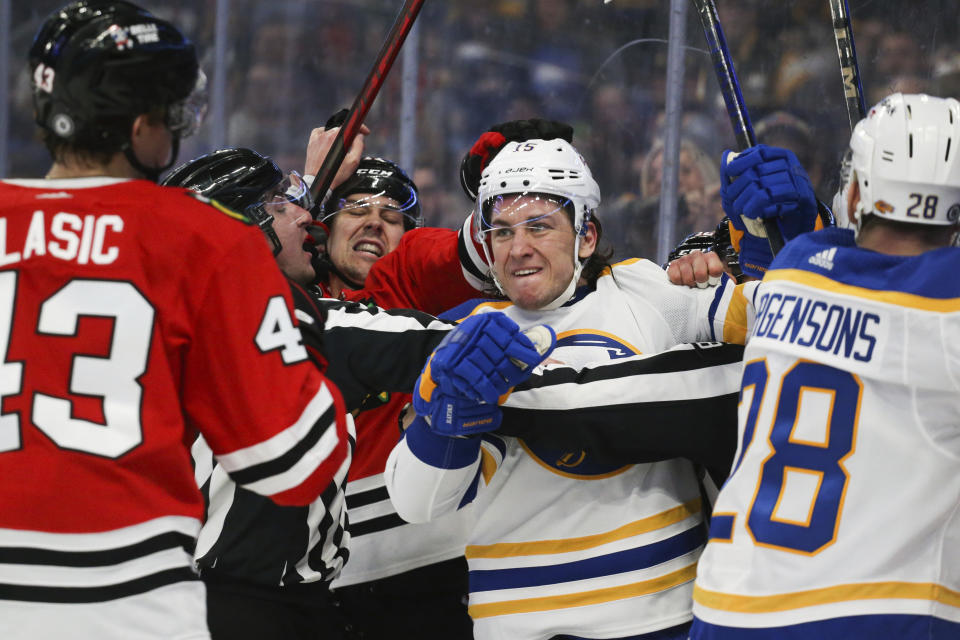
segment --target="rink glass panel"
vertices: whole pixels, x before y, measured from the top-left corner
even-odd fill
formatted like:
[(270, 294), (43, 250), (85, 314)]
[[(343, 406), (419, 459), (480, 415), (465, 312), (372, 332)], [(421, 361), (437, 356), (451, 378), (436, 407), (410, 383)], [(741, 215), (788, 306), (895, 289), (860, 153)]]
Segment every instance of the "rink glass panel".
[[(373, 131), (367, 153), (400, 160), (400, 139), (412, 140), (412, 172), (420, 185), (428, 225), (457, 226), (471, 206), (459, 188), (458, 165), (463, 153), (490, 124), (518, 118), (541, 117), (567, 121), (575, 126), (574, 142), (587, 159), (603, 193), (600, 218), (618, 259), (634, 256), (656, 257), (659, 184), (670, 1), (666, 0), (493, 0), (483, 3), (460, 0), (426, 0), (420, 19), (415, 121), (401, 120), (402, 54), (366, 120)], [(309, 130), (353, 101), (399, 9), (400, 0), (284, 1), (227, 0), (185, 1), (141, 2), (159, 16), (174, 21), (197, 43), (214, 91), (210, 114), (199, 135), (183, 143), (180, 161), (223, 146), (249, 146), (274, 157), (283, 167), (301, 169)], [(831, 202), (838, 159), (849, 132), (827, 0), (716, 0), (749, 111), (761, 140), (793, 147), (809, 170), (820, 199)], [(944, 0), (849, 0), (867, 105), (893, 89), (949, 95), (960, 94), (960, 3)], [(676, 238), (713, 226), (719, 214), (717, 167), (721, 151), (734, 143), (692, 3), (687, 9), (686, 57)], [(46, 0), (0, 0), (8, 36), (3, 42), (6, 63), (0, 138), (0, 175), (12, 177), (42, 176), (50, 163), (33, 130), (25, 53), (44, 16), (63, 3)]]

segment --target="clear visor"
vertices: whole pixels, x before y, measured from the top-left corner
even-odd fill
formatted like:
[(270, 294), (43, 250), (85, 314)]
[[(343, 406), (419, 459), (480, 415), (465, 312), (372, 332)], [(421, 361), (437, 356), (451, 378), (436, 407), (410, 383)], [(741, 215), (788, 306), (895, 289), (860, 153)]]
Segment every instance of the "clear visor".
[(309, 187), (300, 174), (296, 170), (291, 170), (282, 181), (267, 193), (264, 199), (249, 206), (251, 208), (259, 208), (269, 213), (271, 205), (281, 205), (289, 202), (309, 211), (313, 208), (313, 201)]
[(832, 203), (832, 210), (837, 227), (844, 228), (852, 228), (852, 224), (849, 218), (847, 210), (847, 198), (849, 190), (851, 186), (852, 174), (852, 150), (848, 148), (844, 154), (840, 168), (840, 183), (837, 191), (834, 195)]
[(533, 192), (525, 192), (493, 196), (480, 203), (480, 217), (479, 240), (484, 241), (488, 239), (491, 233), (496, 237), (498, 233), (506, 232), (521, 227), (527, 227), (533, 230), (540, 230), (544, 226), (556, 227), (556, 213), (573, 214), (574, 205), (571, 199), (562, 196)]
[(418, 201), (416, 193), (412, 190), (408, 190), (406, 200), (401, 204), (384, 190), (374, 194), (352, 194), (337, 200), (333, 205), (333, 211), (325, 215), (320, 219), (320, 223), (329, 224), (333, 217), (341, 213), (357, 216), (363, 216), (375, 209), (379, 209), (388, 221), (399, 223), (408, 221), (414, 226), (418, 226), (421, 221), (416, 215)]
[(849, 146), (844, 153), (841, 163), (840, 168), (841, 188), (849, 182), (852, 172), (852, 157), (853, 153)]
[(198, 75), (193, 89), (184, 99), (169, 106), (167, 110), (167, 127), (180, 138), (187, 138), (196, 133), (201, 124), (207, 109), (207, 81), (203, 70), (198, 70)]

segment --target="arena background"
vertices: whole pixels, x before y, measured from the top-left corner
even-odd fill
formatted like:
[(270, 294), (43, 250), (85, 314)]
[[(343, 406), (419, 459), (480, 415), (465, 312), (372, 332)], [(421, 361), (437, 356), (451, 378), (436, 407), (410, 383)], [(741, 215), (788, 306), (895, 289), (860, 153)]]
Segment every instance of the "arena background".
[[(463, 152), (491, 123), (540, 116), (574, 124), (574, 143), (585, 156), (602, 189), (601, 220), (619, 258), (637, 255), (661, 260), (667, 247), (658, 238), (661, 150), (668, 120), (664, 115), (671, 2), (667, 0), (427, 0), (415, 29), (366, 121), (373, 131), (367, 152), (400, 161), (420, 186), (427, 225), (457, 226), (471, 206), (459, 188), (458, 165)], [(331, 113), (352, 103), (401, 5), (401, 0), (147, 0), (139, 4), (182, 27), (197, 44), (210, 84), (210, 109), (199, 135), (184, 142), (180, 161), (225, 146), (249, 146), (274, 157), (284, 168), (301, 168), (309, 129), (323, 124)], [(794, 148), (809, 171), (820, 198), (829, 203), (835, 186), (838, 162), (849, 133), (828, 0), (717, 0), (722, 23), (759, 139)], [(868, 105), (892, 90), (960, 95), (960, 0), (848, 0)], [(687, 3), (682, 117), (675, 118), (683, 142), (676, 181), (678, 207), (675, 219), (665, 225), (670, 246), (690, 231), (710, 229), (720, 217), (717, 168), (721, 150), (735, 144), (694, 7)], [(0, 129), (0, 177), (43, 176), (50, 162), (34, 134), (25, 54), (44, 16), (64, 3), (60, 0), (0, 0)]]

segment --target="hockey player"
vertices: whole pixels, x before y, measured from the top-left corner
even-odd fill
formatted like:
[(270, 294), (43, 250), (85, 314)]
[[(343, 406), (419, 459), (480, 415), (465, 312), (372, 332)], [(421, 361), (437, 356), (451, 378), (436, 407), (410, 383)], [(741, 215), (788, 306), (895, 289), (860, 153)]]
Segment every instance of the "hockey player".
[[(466, 431), (443, 431), (437, 412), (429, 425), (425, 417), (438, 408), (423, 374), (415, 401), (419, 414), (391, 454), (387, 467), (387, 487), (400, 515), (411, 521), (426, 521), (474, 502), (476, 520), (466, 551), (470, 571), (470, 607), (476, 638), (544, 639), (568, 635), (586, 638), (656, 637), (685, 639), (691, 616), (691, 593), (697, 558), (704, 542), (702, 501), (692, 463), (677, 458), (647, 464), (610, 466), (592, 459), (582, 450), (549, 450), (515, 438), (477, 433), (494, 427), (497, 421), (483, 419)], [(671, 286), (660, 267), (639, 259), (607, 267), (597, 252), (598, 226), (593, 217), (600, 200), (599, 190), (582, 158), (568, 142), (559, 139), (508, 143), (482, 172), (475, 214), (480, 227), (482, 248), (491, 262), (495, 285), (510, 300), (467, 303), (450, 314), (457, 318), (501, 310), (525, 328), (542, 322), (556, 329), (557, 347), (552, 357), (575, 368), (663, 351), (681, 343), (715, 339), (730, 328), (724, 319), (734, 288), (727, 277), (715, 289), (693, 290)], [(736, 357), (702, 377), (720, 396), (737, 387), (740, 367)], [(453, 433), (476, 436), (453, 439)]]
[[(466, 568), (462, 556), (469, 513), (455, 514), (439, 523), (408, 525), (395, 512), (384, 488), (382, 475), (386, 458), (396, 441), (398, 416), (411, 399), (408, 393), (383, 393), (371, 397), (356, 419), (358, 443), (346, 495), (351, 527), (351, 559), (333, 585), (344, 612), (353, 627), (370, 639), (412, 635), (428, 638), (471, 638), (470, 621), (463, 604), (466, 593)], [(471, 241), (470, 235), (443, 229), (424, 227), (416, 184), (395, 164), (382, 158), (363, 158), (355, 174), (334, 190), (326, 202), (322, 221), (330, 230), (319, 264), (318, 286), (325, 295), (372, 302), (384, 308), (415, 308), (435, 315), (478, 294), (463, 275), (469, 272), (460, 264), (461, 248)], [(369, 351), (370, 358), (385, 358), (386, 352)]]
[(29, 55), (36, 118), (54, 161), (45, 180), (0, 180), (0, 225), (4, 257), (0, 270), (3, 322), (3, 415), (0, 419), (0, 544), (3, 566), (0, 591), (0, 638), (208, 638), (203, 585), (192, 570), (192, 553), (204, 506), (189, 459), (189, 444), (199, 431), (236, 482), (291, 508), (310, 503), (326, 490), (349, 452), (344, 414), (338, 392), (308, 360), (292, 311), (289, 291), (259, 232), (239, 216), (210, 206), (184, 190), (163, 188), (148, 182), (173, 162), (179, 138), (195, 130), (204, 109), (195, 47), (173, 26), (128, 2), (75, 2), (52, 14), (41, 27)]
[[(960, 449), (956, 432), (960, 421), (960, 354), (955, 337), (960, 329), (960, 251), (951, 247), (960, 214), (960, 166), (955, 151), (960, 132), (960, 103), (953, 99), (895, 93), (874, 106), (851, 137), (852, 171), (843, 212), (857, 230), (831, 229), (805, 235), (788, 243), (748, 299), (755, 301), (753, 328), (746, 352), (740, 413), (741, 442), (732, 476), (719, 495), (694, 590), (696, 620), (690, 637), (696, 639), (943, 639), (960, 637), (960, 518)], [(733, 183), (755, 195), (767, 186), (763, 176), (746, 172)]]
[[(409, 526), (396, 516), (382, 486), (382, 467), (397, 437), (398, 414), (409, 399), (409, 391), (429, 353), (449, 326), (421, 313), (375, 313), (371, 319), (367, 303), (378, 302), (387, 307), (439, 308), (476, 295), (462, 274), (457, 232), (444, 229), (421, 228), (416, 188), (398, 166), (384, 159), (363, 158), (355, 175), (333, 189), (325, 217), (330, 233), (320, 263), (322, 273), (311, 293), (364, 302), (364, 308), (296, 295), (305, 312), (328, 314), (324, 351), (331, 364), (330, 375), (340, 383), (349, 410), (367, 409), (355, 418), (359, 435), (347, 492), (351, 531), (323, 531), (307, 539), (279, 532), (292, 529), (304, 532), (303, 515), (289, 512), (282, 522), (272, 507), (256, 496), (218, 482), (219, 491), (211, 496), (211, 514), (224, 513), (202, 532), (198, 552), (204, 577), (219, 581), (211, 593), (237, 596), (237, 578), (248, 583), (249, 614), (271, 626), (270, 617), (255, 614), (284, 600), (296, 607), (312, 582), (316, 597), (311, 619), (329, 621), (344, 612), (350, 625), (371, 639), (390, 632), (443, 638), (470, 637), (471, 622), (463, 604), (466, 572), (462, 557), (468, 513), (456, 514), (437, 524)], [(225, 149), (192, 161), (172, 172), (166, 182), (188, 187), (249, 213), (269, 236), (289, 235), (281, 244), (272, 239), (279, 264), (289, 276), (303, 284), (315, 281), (312, 263), (303, 245), (309, 218), (303, 192), (288, 188), (300, 182), (294, 173), (287, 178), (271, 160), (247, 149)], [(218, 607), (224, 635), (255, 635), (259, 625)], [(349, 546), (350, 562), (336, 597), (344, 603), (333, 613), (319, 604), (329, 582), (341, 573)], [(338, 523), (343, 513), (343, 494), (333, 494), (312, 509), (318, 514), (325, 510)], [(317, 146), (330, 143), (312, 136), (307, 158), (323, 158)], [(273, 215), (277, 195), (282, 206), (297, 213)], [(278, 589), (272, 575), (284, 575), (283, 584), (298, 587)], [(269, 559), (259, 549), (272, 548)], [(310, 637), (309, 625), (298, 633)], [(327, 523), (317, 515), (310, 522)]]
[(249, 149), (241, 148), (228, 148), (206, 154), (177, 167), (164, 178), (161, 184), (186, 188), (241, 213), (257, 224), (265, 236), (281, 270), (288, 278), (303, 287), (307, 287), (316, 277), (308, 247), (314, 243), (309, 231), (313, 223), (310, 211), (313, 205), (308, 186), (298, 171), (282, 172), (273, 160)]
[(364, 157), (355, 172), (333, 191), (325, 203), (324, 214), (319, 221), (329, 229), (325, 249), (321, 255), (322, 275), (320, 283), (327, 297), (338, 297), (344, 289), (360, 290), (370, 269), (377, 260), (396, 249), (405, 232), (423, 226), (418, 190), (413, 182), (399, 166), (388, 160), (372, 157)]

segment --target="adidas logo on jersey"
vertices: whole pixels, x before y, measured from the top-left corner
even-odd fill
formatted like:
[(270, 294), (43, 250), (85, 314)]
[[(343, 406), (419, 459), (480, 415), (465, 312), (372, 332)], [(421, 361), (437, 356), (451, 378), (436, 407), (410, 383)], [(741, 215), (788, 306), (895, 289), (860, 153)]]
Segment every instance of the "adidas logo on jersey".
[(815, 265), (827, 270), (832, 270), (834, 266), (833, 260), (838, 248), (834, 247), (832, 248), (823, 250), (818, 252), (809, 258), (808, 263)]

